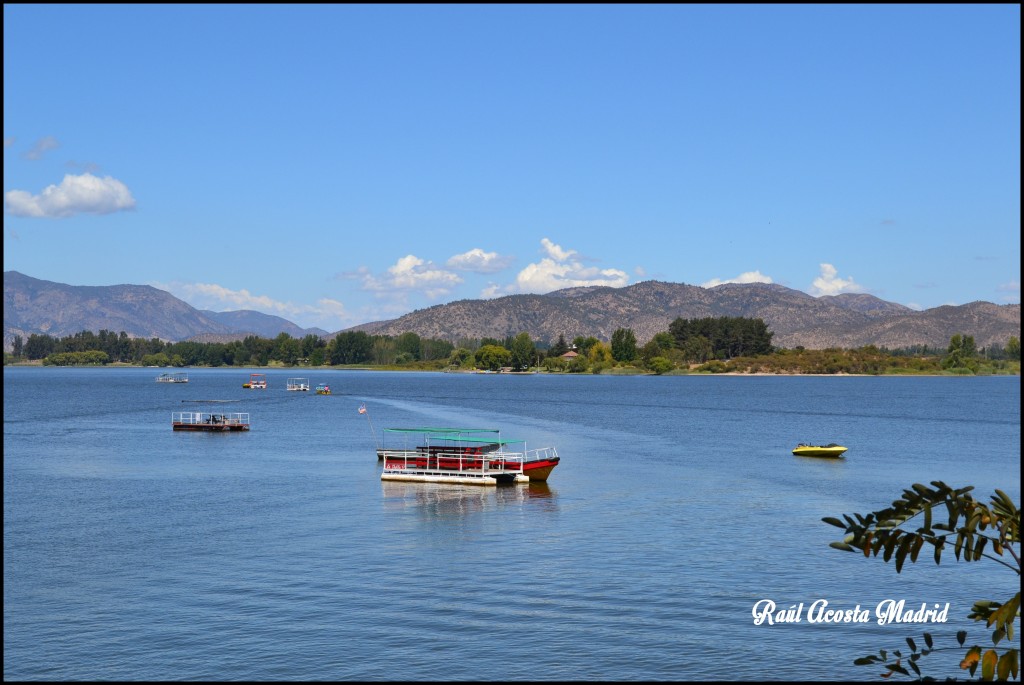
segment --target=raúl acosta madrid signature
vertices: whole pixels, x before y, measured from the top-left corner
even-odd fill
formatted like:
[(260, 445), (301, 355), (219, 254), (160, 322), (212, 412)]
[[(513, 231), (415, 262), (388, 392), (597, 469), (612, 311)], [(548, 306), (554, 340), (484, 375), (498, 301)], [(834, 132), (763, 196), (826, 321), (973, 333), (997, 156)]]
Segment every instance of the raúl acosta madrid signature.
[(948, 614), (949, 602), (942, 607), (936, 602), (931, 609), (927, 603), (921, 603), (920, 607), (915, 606), (907, 607), (905, 600), (884, 599), (876, 605), (873, 613), (859, 604), (850, 609), (831, 608), (827, 599), (817, 599), (806, 606), (803, 602), (779, 609), (773, 600), (763, 599), (756, 602), (752, 609), (753, 621), (755, 625), (770, 625), (805, 622), (812, 624), (867, 623), (874, 620), (880, 625), (895, 623), (946, 623)]

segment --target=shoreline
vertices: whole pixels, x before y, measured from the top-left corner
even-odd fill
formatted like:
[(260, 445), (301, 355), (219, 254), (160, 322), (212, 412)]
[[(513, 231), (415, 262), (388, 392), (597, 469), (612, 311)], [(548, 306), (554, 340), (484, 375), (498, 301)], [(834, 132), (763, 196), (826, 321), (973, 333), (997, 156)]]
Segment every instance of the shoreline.
[(997, 377), (1020, 377), (1020, 373), (985, 374), (917, 373), (873, 374), (856, 374), (841, 372), (832, 374), (820, 373), (778, 373), (758, 372), (748, 373), (731, 371), (718, 373), (698, 372), (669, 373), (657, 374), (643, 371), (629, 372), (612, 372), (599, 374), (537, 371), (517, 372), (485, 372), (473, 370), (417, 369), (377, 368), (365, 366), (351, 367), (326, 366), (316, 367), (258, 366), (221, 367), (199, 366), (169, 367), (141, 366), (117, 362), (108, 364), (90, 365), (44, 366), (41, 359), (30, 362), (20, 362), (4, 365), (4, 368), (116, 368), (197, 370), (202, 369), (230, 369), (242, 372), (253, 369), (265, 370), (300, 371), (362, 371), (387, 372), (454, 373), (472, 375), (526, 376), (531, 375), (558, 376), (621, 376), (716, 377), (822, 377), (843, 378), (866, 377), (891, 378), (898, 377), (939, 377), (962, 378)]

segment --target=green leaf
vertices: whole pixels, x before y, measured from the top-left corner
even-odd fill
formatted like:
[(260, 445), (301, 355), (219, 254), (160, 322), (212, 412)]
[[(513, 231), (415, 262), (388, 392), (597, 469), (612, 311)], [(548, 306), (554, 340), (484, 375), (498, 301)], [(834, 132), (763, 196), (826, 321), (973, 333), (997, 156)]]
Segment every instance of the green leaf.
[(930, 650), (933, 646), (933, 640), (931, 634), (926, 632), (923, 635), (926, 645)]
[(907, 637), (906, 640), (907, 643), (910, 647), (913, 653), (917, 651), (916, 642), (910, 637)]
[(1005, 653), (999, 658), (997, 668), (997, 678), (1003, 681), (1007, 680), (1009, 676), (1012, 664), (1012, 659), (1009, 652)]
[(981, 559), (985, 545), (988, 541), (988, 537), (980, 536), (975, 546), (974, 551), (974, 560), (976, 561)]
[(922, 547), (924, 542), (924, 538), (919, 535), (916, 535), (911, 548), (911, 562), (916, 563), (919, 553)]
[(887, 664), (886, 667), (889, 671), (899, 673), (903, 675), (909, 675), (909, 672), (898, 663), (894, 664)]
[(887, 562), (891, 559), (894, 549), (899, 541), (899, 535), (894, 532), (885, 542), (885, 551), (883, 557), (884, 561)]
[(909, 549), (915, 537), (910, 535), (904, 535), (900, 543), (899, 548), (896, 554), (896, 562), (895, 567), (897, 573), (900, 573), (908, 554)]
[(982, 679), (987, 681), (992, 680), (995, 675), (995, 670), (998, 659), (998, 654), (993, 650), (988, 650), (982, 658)]
[(821, 520), (828, 524), (841, 528), (845, 529), (846, 525), (838, 519), (833, 517), (825, 517)]
[(967, 634), (967, 630), (958, 631), (956, 636), (959, 644), (962, 647), (964, 644)]

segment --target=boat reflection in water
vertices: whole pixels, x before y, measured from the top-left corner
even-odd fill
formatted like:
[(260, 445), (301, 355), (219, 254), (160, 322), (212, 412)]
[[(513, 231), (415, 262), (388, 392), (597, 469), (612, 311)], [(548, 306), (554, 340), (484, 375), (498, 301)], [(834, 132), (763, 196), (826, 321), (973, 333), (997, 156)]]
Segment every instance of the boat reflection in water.
[(553, 511), (557, 509), (557, 493), (546, 482), (542, 482), (486, 488), (472, 485), (410, 482), (381, 480), (384, 510), (395, 512), (413, 508), (432, 517), (459, 517), (487, 511), (492, 511), (511, 506), (525, 506), (536, 507), (538, 511)]

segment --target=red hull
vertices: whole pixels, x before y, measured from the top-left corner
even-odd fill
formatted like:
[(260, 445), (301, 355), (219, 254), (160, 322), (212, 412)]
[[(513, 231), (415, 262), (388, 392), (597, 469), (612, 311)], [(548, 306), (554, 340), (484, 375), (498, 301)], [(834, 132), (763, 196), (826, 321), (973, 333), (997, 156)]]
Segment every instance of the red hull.
[[(478, 458), (436, 457), (430, 457), (423, 456), (405, 460), (397, 459), (386, 463), (386, 468), (395, 465), (404, 465), (420, 469), (469, 470), (480, 470), (483, 466), (483, 460)], [(559, 459), (544, 459), (522, 463), (523, 473), (532, 481), (546, 481), (553, 470), (559, 463)], [(487, 463), (488, 469), (499, 470), (505, 469), (512, 470), (518, 470), (520, 462), (504, 462), (500, 460), (489, 460)]]

